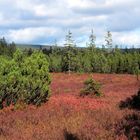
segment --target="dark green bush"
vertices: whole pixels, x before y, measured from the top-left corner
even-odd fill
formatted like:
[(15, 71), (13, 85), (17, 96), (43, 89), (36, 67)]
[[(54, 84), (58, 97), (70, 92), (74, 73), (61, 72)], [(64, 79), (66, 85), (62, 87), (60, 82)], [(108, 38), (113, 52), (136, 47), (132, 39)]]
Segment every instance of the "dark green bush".
[(117, 122), (115, 128), (116, 126), (116, 130), (115, 130), (117, 135), (120, 136), (124, 135), (129, 140), (140, 140), (140, 115), (137, 111), (137, 113), (128, 114), (122, 118), (122, 119)]
[(94, 80), (95, 79), (90, 78), (84, 82), (85, 87), (81, 90), (80, 95), (81, 96), (88, 96), (86, 95), (95, 96), (101, 96), (102, 94), (100, 90), (101, 86), (102, 85)]
[(44, 54), (40, 52), (34, 52), (31, 56), (27, 57), (25, 57), (23, 53), (21, 51), (17, 50), (14, 55), (13, 59), (12, 60), (8, 60), (4, 58), (1, 58), (0, 66), (1, 64), (0, 73), (0, 108), (3, 108), (4, 106), (8, 106), (11, 104), (15, 104), (20, 101), (29, 104), (39, 105), (47, 100), (50, 94), (50, 88), (49, 90), (50, 81), (50, 77), (48, 67), (49, 65), (47, 60)]
[(133, 109), (140, 110), (140, 87), (136, 95), (132, 95), (131, 97), (126, 98), (126, 100), (125, 101), (121, 101), (119, 105), (119, 106), (121, 109), (128, 108)]

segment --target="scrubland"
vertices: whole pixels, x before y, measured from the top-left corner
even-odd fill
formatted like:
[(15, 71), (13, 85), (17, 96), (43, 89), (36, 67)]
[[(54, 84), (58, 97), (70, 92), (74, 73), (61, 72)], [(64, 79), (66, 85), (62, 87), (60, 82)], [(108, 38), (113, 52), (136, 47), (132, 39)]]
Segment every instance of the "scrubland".
[[(139, 110), (126, 107), (124, 108), (120, 108), (121, 101), (125, 102), (127, 98), (137, 94), (140, 83), (136, 79), (135, 75), (121, 74), (72, 74), (70, 75), (62, 73), (51, 73), (52, 80), (51, 87), (51, 92), (52, 94), (48, 102), (44, 103), (41, 107), (36, 107), (31, 105), (27, 106), (23, 104), (16, 105), (15, 107), (11, 106), (4, 109), (0, 111), (0, 139), (3, 140), (67, 140), (117, 140), (138, 139), (140, 131), (140, 117)], [(91, 75), (96, 81), (100, 82), (102, 86), (101, 91), (105, 94), (101, 97), (97, 97), (93, 98), (89, 97), (80, 97), (79, 95), (80, 91), (83, 87), (83, 82)]]

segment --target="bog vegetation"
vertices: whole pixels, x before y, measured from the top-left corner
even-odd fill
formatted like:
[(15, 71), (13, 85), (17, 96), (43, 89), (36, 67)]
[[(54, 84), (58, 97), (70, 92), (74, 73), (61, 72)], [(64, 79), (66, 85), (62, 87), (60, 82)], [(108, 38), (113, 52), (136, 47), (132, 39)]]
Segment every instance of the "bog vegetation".
[[(34, 104), (38, 105), (47, 100), (50, 94), (49, 86), (50, 80), (49, 72), (67, 72), (70, 74), (71, 72), (86, 73), (117, 73), (122, 74), (126, 73), (130, 74), (134, 74), (137, 76), (137, 80), (139, 80), (140, 66), (140, 52), (133, 50), (129, 51), (128, 49), (122, 50), (119, 49), (118, 46), (113, 47), (112, 40), (112, 34), (108, 31), (105, 38), (106, 44), (101, 47), (103, 48), (96, 48), (96, 42), (95, 44), (96, 37), (92, 31), (89, 37), (88, 48), (78, 48), (74, 42), (71, 31), (70, 30), (66, 36), (66, 43), (63, 45), (66, 47), (57, 47), (57, 44), (55, 44), (55, 47), (49, 49), (41, 48), (38, 50), (28, 49), (24, 49), (20, 51), (18, 49), (16, 52), (16, 46), (14, 43), (8, 44), (4, 38), (0, 39), (0, 60), (1, 58), (0, 65), (1, 65), (0, 72), (0, 106), (2, 109), (4, 105), (8, 106), (11, 104), (16, 104), (19, 100), (23, 101), (28, 104)], [(91, 79), (85, 82), (85, 89), (82, 90), (81, 95), (87, 94), (91, 92), (95, 94), (100, 96), (101, 94), (99, 90), (99, 84)]]
[[(54, 80), (56, 84), (52, 84), (52, 90), (57, 93), (59, 93), (59, 86), (62, 90), (62, 93), (69, 93), (56, 96), (53, 96), (49, 103), (42, 107), (42, 109), (36, 109), (36, 110), (28, 108), (18, 113), (18, 116), (15, 112), (9, 113), (10, 112), (0, 113), (0, 139), (35, 139), (65, 139), (90, 139), (115, 139), (116, 137), (121, 137), (121, 139), (139, 139), (140, 135), (140, 116), (139, 112), (140, 106), (140, 89), (137, 94), (130, 97), (123, 101), (121, 101), (118, 108), (116, 106), (122, 95), (128, 97), (127, 93), (132, 94), (140, 82), (135, 80), (131, 77), (130, 79), (128, 75), (125, 75), (126, 79), (122, 76), (104, 75), (98, 76), (106, 85), (103, 91), (108, 94), (105, 98), (100, 100), (91, 98), (75, 98), (77, 93), (79, 93), (82, 85), (79, 80), (83, 80), (81, 75), (78, 74), (79, 77), (72, 79), (72, 76), (67, 77), (66, 73), (62, 77), (58, 74)], [(103, 48), (96, 48), (95, 40), (96, 38), (92, 30), (89, 40), (88, 47), (86, 48), (77, 48), (73, 40), (70, 30), (66, 36), (65, 47), (61, 48), (56, 46), (50, 49), (40, 48), (39, 50), (27, 49), (18, 50), (14, 43), (8, 44), (4, 38), (0, 39), (0, 109), (12, 105), (16, 105), (15, 107), (19, 108), (19, 105), (28, 104), (39, 105), (47, 101), (50, 95), (50, 85), (51, 81), (49, 72), (67, 72), (70, 74), (71, 72), (86, 73), (104, 73), (135, 74), (139, 80), (140, 66), (140, 53), (139, 51), (124, 49), (126, 50), (120, 50), (117, 46), (113, 47), (112, 42), (112, 37), (111, 32), (108, 31), (105, 38), (106, 44), (101, 47)], [(102, 85), (90, 77), (89, 79), (84, 82), (84, 87), (81, 91), (80, 96), (102, 96), (103, 94), (100, 89)], [(120, 111), (120, 107), (122, 109), (128, 108), (136, 110), (134, 114), (128, 110)], [(120, 118), (119, 114), (124, 116), (124, 118)], [(111, 79), (111, 76), (115, 77)]]

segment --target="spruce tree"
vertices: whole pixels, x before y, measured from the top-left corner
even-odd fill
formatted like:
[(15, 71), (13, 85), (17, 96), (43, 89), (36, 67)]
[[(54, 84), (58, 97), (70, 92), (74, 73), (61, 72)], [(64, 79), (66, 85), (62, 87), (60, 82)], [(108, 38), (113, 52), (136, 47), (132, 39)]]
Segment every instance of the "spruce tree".
[(75, 57), (77, 52), (75, 47), (74, 40), (72, 38), (72, 32), (71, 34), (70, 30), (66, 36), (66, 40), (65, 38), (66, 43), (64, 45), (65, 47), (62, 59), (63, 66), (62, 70), (63, 68), (66, 72), (67, 70), (69, 74), (75, 69), (75, 65), (76, 57)]
[(95, 49), (96, 45), (95, 46), (96, 36), (94, 35), (93, 28), (91, 31), (91, 35), (89, 37), (89, 46), (92, 51)]
[(113, 46), (112, 33), (109, 31), (107, 31), (107, 33), (105, 37), (105, 42), (106, 42), (105, 46), (107, 47), (109, 52), (112, 52), (113, 50)]

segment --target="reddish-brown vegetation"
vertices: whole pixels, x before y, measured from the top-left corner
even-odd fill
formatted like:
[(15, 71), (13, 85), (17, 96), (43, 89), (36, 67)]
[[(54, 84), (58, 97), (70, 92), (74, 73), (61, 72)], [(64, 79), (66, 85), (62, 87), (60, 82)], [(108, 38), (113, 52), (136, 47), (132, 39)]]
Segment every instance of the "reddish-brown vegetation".
[(66, 139), (83, 140), (118, 140), (127, 139), (125, 135), (121, 134), (117, 135), (116, 130), (119, 126), (116, 126), (120, 119), (121, 119), (128, 114), (135, 112), (135, 111), (127, 109), (121, 110), (119, 106), (120, 101), (125, 100), (126, 98), (136, 94), (139, 84), (134, 75), (129, 75), (102, 74), (92, 74), (93, 78), (98, 81), (102, 84), (102, 89), (101, 89), (105, 96), (100, 98), (80, 97), (79, 94), (80, 91), (83, 87), (83, 82), (91, 75), (87, 74), (71, 74), (70, 76), (66, 74), (59, 73), (55, 74), (55, 72), (52, 76), (52, 82), (51, 86), (52, 94), (49, 101), (40, 107), (37, 108), (33, 106), (23, 107), (16, 109), (13, 107), (6, 108), (0, 111), (0, 139), (5, 140), (42, 140), (62, 140)]

